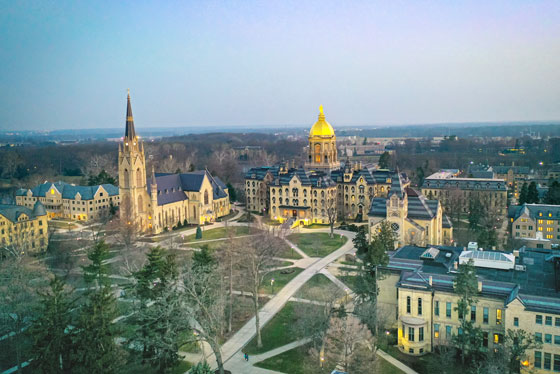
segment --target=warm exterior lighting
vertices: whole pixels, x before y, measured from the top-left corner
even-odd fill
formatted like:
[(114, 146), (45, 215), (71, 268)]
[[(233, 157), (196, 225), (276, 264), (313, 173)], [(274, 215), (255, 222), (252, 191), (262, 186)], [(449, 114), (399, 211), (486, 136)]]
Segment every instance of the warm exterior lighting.
[(55, 191), (54, 193), (54, 189), (51, 189), (50, 193), (52, 194), (50, 195), (54, 195)]
[(523, 360), (525, 361), (521, 361), (521, 365), (525, 367), (528, 367), (529, 365), (529, 361), (527, 360)]

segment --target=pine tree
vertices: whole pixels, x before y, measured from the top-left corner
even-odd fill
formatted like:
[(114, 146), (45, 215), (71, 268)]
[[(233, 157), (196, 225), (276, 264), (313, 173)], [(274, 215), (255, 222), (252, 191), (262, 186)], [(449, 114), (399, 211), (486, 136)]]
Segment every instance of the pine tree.
[(229, 197), (231, 202), (233, 202), (237, 201), (237, 193), (235, 189), (232, 184), (228, 182), (226, 185), (226, 186), (228, 190)]
[(202, 270), (211, 269), (215, 264), (216, 266), (216, 261), (210, 253), (209, 249), (207, 245), (202, 245), (200, 251), (194, 252), (193, 257), (193, 261), (192, 266), (193, 270), (197, 270), (202, 269)]
[[(139, 300), (138, 309), (133, 317), (134, 323), (140, 326), (130, 343), (142, 346), (142, 362), (148, 362), (153, 366), (157, 368), (159, 373), (164, 373), (177, 365), (179, 357), (178, 355), (179, 343), (178, 335), (186, 329), (187, 320), (178, 309), (176, 284), (178, 273), (174, 255), (167, 254), (165, 250), (159, 247), (155, 247), (147, 254), (148, 260), (145, 266), (133, 275), (136, 281), (133, 293)], [(186, 325), (180, 328), (182, 324)]]
[(202, 231), (200, 227), (201, 226), (197, 226), (195, 238), (198, 239), (202, 239), (203, 235), (202, 236)]
[(475, 306), (478, 300), (478, 282), (473, 260), (471, 258), (467, 264), (460, 265), (459, 270), (454, 283), (455, 293), (460, 297), (455, 308), (458, 313), (460, 321), (460, 329), (458, 334), (453, 336), (453, 341), (461, 350), (461, 358), (463, 365), (466, 359), (469, 355), (480, 352), (483, 337), (481, 329), (475, 325), (471, 319), (467, 319), (467, 315), (471, 310), (472, 306)]
[(46, 374), (65, 373), (70, 373), (72, 368), (69, 355), (72, 342), (72, 338), (69, 329), (72, 323), (72, 319), (71, 312), (74, 307), (75, 301), (72, 297), (72, 292), (66, 289), (64, 281), (60, 278), (56, 276), (50, 282), (50, 289), (46, 292), (38, 294), (41, 296), (41, 310), (38, 317), (34, 322), (30, 330), (31, 335), (34, 341), (32, 351), (34, 359), (31, 364), (34, 371)]
[(206, 362), (199, 362), (198, 364), (192, 367), (190, 373), (193, 374), (213, 374), (213, 372), (208, 363)]
[(538, 204), (540, 200), (536, 184), (533, 180), (529, 185), (527, 193), (527, 203), (536, 204)]
[(560, 205), (560, 183), (557, 181), (553, 181), (550, 185), (547, 193), (545, 199), (545, 204)]
[(124, 363), (125, 351), (114, 341), (120, 334), (118, 327), (113, 322), (118, 315), (116, 307), (116, 299), (112, 292), (108, 275), (109, 268), (106, 262), (109, 256), (109, 249), (103, 240), (94, 245), (93, 249), (87, 254), (91, 264), (83, 267), (84, 273), (84, 279), (89, 288), (85, 296), (86, 298), (80, 309), (73, 340), (72, 365), (72, 372), (81, 374), (100, 373), (118, 373)]
[(526, 183), (523, 183), (522, 187), (520, 191), (518, 201), (520, 206), (521, 205), (527, 203), (528, 191), (528, 187)]
[(387, 169), (389, 166), (391, 158), (390, 154), (388, 152), (384, 152), (380, 157), (378, 163), (378, 165), (380, 169)]
[(378, 233), (374, 236), (373, 240), (379, 241), (383, 247), (385, 251), (394, 251), (395, 247), (396, 236), (394, 232), (391, 228), (390, 223), (386, 221), (383, 221), (380, 226)]
[(360, 255), (366, 253), (369, 245), (367, 238), (367, 226), (361, 226), (357, 232), (355, 237), (352, 239), (354, 246), (357, 250), (357, 254)]

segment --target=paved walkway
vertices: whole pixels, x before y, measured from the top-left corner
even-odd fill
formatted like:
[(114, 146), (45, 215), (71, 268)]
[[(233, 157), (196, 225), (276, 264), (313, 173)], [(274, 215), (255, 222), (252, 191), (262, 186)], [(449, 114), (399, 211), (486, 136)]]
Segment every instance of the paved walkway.
[[(283, 307), (296, 292), (314, 275), (333, 261), (342, 256), (353, 251), (353, 244), (351, 240), (355, 235), (351, 232), (336, 230), (337, 234), (341, 234), (347, 236), (349, 240), (340, 248), (323, 258), (317, 259), (285, 286), (267, 303), (262, 307), (259, 313), (261, 328), (265, 326)], [(222, 346), (222, 354), (226, 369), (230, 370), (229, 367), (237, 360), (231, 360), (236, 356), (238, 356), (241, 349), (256, 335), (255, 322), (255, 317), (253, 317), (235, 334), (225, 343)], [(215, 360), (212, 355), (206, 358), (215, 368)]]
[(404, 373), (409, 374), (420, 374), (396, 359), (383, 351), (379, 349), (377, 349), (376, 354), (381, 357), (387, 361), (391, 364), (404, 372)]
[(279, 372), (260, 368), (253, 366), (254, 364), (275, 356), (308, 343), (311, 339), (302, 339), (274, 349), (258, 355), (252, 355), (249, 357), (249, 361), (245, 361), (242, 352), (238, 352), (230, 361), (227, 369), (231, 371), (235, 374), (239, 373), (248, 374), (281, 373)]

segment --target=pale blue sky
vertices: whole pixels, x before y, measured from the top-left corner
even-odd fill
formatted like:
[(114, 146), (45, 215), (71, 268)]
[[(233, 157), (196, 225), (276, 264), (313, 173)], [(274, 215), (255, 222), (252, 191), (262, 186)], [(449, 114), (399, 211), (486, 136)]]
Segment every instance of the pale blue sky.
[(324, 105), (327, 118), (334, 126), (451, 122), (549, 120), (560, 120), (560, 1), (552, 1), (276, 1), (43, 1), (0, 0), (0, 129), (39, 129), (112, 127), (125, 126), (126, 89), (130, 87), (135, 121), (139, 127), (174, 126), (277, 126), (310, 124), (315, 121), (320, 103)]

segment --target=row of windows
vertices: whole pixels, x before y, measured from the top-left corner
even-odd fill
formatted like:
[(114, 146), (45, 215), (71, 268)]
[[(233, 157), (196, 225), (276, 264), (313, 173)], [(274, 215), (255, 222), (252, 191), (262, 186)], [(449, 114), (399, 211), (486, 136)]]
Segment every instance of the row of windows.
[[(453, 334), (452, 332), (453, 326), (448, 325), (444, 327), (446, 336), (442, 338), (448, 339), (448, 340), (452, 338)], [(501, 344), (503, 341), (503, 335), (498, 333), (493, 333), (493, 344)], [(440, 324), (434, 324), (434, 338), (436, 339), (440, 338)], [(488, 343), (489, 333), (487, 332), (483, 332), (483, 337), (482, 346), (488, 347)], [(459, 335), (463, 333), (461, 327), (457, 328), (457, 332)]]
[[(543, 359), (543, 352), (539, 351), (534, 351), (534, 367), (536, 368), (548, 370), (560, 371), (560, 355), (555, 354), (553, 355), (550, 353), (544, 352), (544, 362)], [(551, 361), (553, 357), (554, 361)], [(553, 362), (553, 367), (552, 365)]]
[[(548, 326), (552, 326), (553, 318), (552, 316), (544, 316), (544, 324)], [(535, 315), (535, 323), (541, 325), (543, 324), (543, 315), (539, 314)], [(554, 326), (556, 327), (560, 327), (560, 318), (555, 316), (554, 321)]]
[[(445, 302), (445, 314), (446, 318), (451, 318), (452, 314), (453, 306), (451, 302)], [(484, 324), (489, 324), (489, 307), (483, 307), (482, 320)], [(477, 307), (473, 304), (470, 311), (470, 321), (476, 321), (477, 315)], [(434, 304), (434, 316), (440, 316), (440, 301), (435, 299)], [(502, 309), (496, 309), (496, 324), (502, 324)], [(421, 304), (421, 297), (418, 300), (418, 314), (421, 315)], [(411, 297), (407, 297), (407, 313), (410, 313), (408, 306), (409, 298)], [(459, 312), (459, 318), (464, 318)]]
[[(552, 334), (545, 334), (544, 341), (544, 343), (548, 344), (552, 344)], [(535, 335), (535, 340), (538, 342), (543, 343), (543, 334), (539, 332), (536, 332)], [(556, 345), (560, 345), (560, 336), (558, 335), (554, 335), (554, 344)]]

